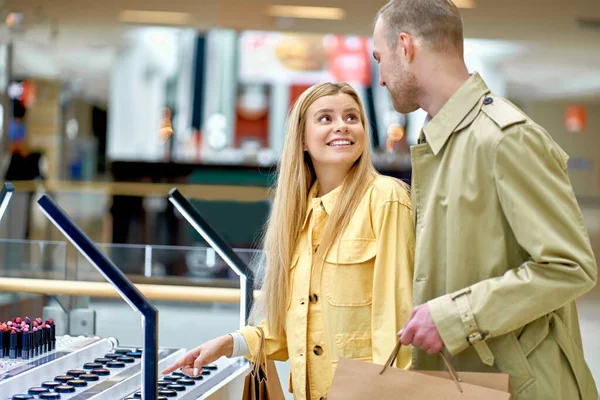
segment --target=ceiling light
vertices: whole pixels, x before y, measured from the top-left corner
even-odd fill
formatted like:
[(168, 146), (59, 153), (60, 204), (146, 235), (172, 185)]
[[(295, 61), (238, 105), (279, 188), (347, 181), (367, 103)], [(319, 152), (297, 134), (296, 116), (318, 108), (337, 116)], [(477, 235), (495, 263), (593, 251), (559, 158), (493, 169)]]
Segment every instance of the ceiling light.
[(128, 10), (122, 10), (119, 14), (119, 21), (127, 23), (148, 24), (171, 25), (183, 25), (189, 23), (191, 19), (191, 14), (182, 12), (152, 11)]
[(342, 8), (322, 7), (299, 6), (273, 5), (267, 6), (266, 14), (273, 17), (294, 18), (313, 19), (336, 20), (340, 20), (345, 18), (345, 12)]
[(452, 0), (455, 5), (459, 8), (475, 8), (475, 0)]

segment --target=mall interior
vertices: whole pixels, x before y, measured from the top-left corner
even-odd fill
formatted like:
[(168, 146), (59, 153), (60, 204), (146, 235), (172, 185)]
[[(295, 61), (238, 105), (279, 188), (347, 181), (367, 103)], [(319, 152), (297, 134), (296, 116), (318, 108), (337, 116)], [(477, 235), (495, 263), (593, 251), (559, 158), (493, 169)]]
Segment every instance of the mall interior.
[[(0, 171), (3, 181), (0, 210), (0, 320), (40, 327), (37, 332), (22, 332), (13, 347), (8, 333), (0, 337), (0, 400), (20, 398), (105, 399), (152, 398), (158, 386), (161, 398), (229, 400), (240, 399), (249, 366), (244, 358), (220, 359), (195, 380), (176, 374), (164, 376), (157, 372), (206, 340), (235, 331), (245, 323), (252, 298), (252, 274), (261, 254), (261, 237), (272, 203), (272, 190), (284, 139), (288, 111), (300, 94), (315, 82), (344, 81), (355, 87), (364, 105), (370, 124), (373, 163), (379, 172), (411, 183), (411, 145), (415, 145), (427, 114), (422, 109), (403, 116), (394, 110), (387, 88), (379, 86), (379, 69), (372, 55), (374, 17), (386, 1), (232, 0), (189, 1), (121, 0), (0, 0)], [(507, 98), (548, 131), (554, 140), (569, 154), (568, 172), (597, 259), (600, 255), (600, 2), (594, 0), (549, 1), (545, 0), (454, 0), (464, 18), (465, 60), (470, 72), (478, 72), (496, 95)], [(600, 390), (600, 288), (577, 299), (585, 358)], [(288, 391), (289, 362), (275, 363), (286, 399), (294, 399)]]

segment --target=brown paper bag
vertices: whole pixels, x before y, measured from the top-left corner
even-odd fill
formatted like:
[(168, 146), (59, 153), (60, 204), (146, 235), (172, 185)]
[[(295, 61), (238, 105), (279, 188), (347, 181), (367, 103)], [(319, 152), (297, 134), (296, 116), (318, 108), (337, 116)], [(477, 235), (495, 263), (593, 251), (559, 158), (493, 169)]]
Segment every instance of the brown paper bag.
[(266, 359), (265, 339), (263, 330), (259, 328), (261, 339), (261, 343), (259, 348), (259, 352), (252, 366), (251, 370), (245, 379), (245, 383), (242, 396), (242, 400), (285, 400), (274, 361)]
[[(501, 373), (487, 373), (465, 372), (459, 372), (458, 375), (461, 382), (465, 382), (471, 384), (505, 392), (510, 392), (509, 375)], [(414, 371), (422, 374), (452, 380), (452, 375), (447, 371)]]
[(328, 396), (328, 400), (362, 400), (366, 399), (391, 400), (409, 399), (420, 400), (437, 400), (441, 399), (450, 400), (456, 399), (463, 400), (510, 400), (511, 396), (508, 386), (508, 374), (459, 373), (455, 371), (442, 352), (441, 354), (449, 370), (445, 376), (437, 373), (431, 373), (423, 371), (409, 371), (395, 368), (391, 368), (401, 347), (399, 341), (383, 369), (380, 365), (349, 359), (341, 359), (338, 364)]

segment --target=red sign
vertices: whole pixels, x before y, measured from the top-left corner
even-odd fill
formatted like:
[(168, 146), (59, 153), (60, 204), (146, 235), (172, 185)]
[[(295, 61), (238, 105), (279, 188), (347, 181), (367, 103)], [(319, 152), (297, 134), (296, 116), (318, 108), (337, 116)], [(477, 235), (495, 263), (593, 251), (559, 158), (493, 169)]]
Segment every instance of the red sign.
[(584, 131), (586, 127), (587, 121), (587, 112), (586, 108), (582, 105), (571, 105), (566, 108), (565, 115), (565, 122), (566, 128), (569, 132), (574, 133), (578, 133)]
[(351, 84), (359, 84), (368, 88), (371, 84), (371, 69), (368, 40), (366, 37), (348, 37), (340, 35), (335, 35), (328, 40), (328, 69), (334, 80), (340, 82), (347, 82)]

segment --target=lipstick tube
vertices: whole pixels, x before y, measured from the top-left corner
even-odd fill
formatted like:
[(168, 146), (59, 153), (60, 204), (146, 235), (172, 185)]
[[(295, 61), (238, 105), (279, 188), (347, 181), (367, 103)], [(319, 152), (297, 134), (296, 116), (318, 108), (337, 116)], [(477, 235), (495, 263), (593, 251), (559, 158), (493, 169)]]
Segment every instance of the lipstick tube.
[(12, 359), (17, 359), (17, 344), (18, 340), (17, 339), (17, 335), (16, 331), (11, 331), (10, 336), (10, 341), (9, 358)]
[(22, 358), (23, 360), (27, 360), (30, 358), (29, 347), (30, 349), (29, 343), (30, 345), (30, 336), (28, 332), (24, 332), (23, 331), (22, 336), (21, 359)]
[(0, 358), (4, 358), (5, 357), (4, 350), (4, 331), (2, 330), (0, 330)]

